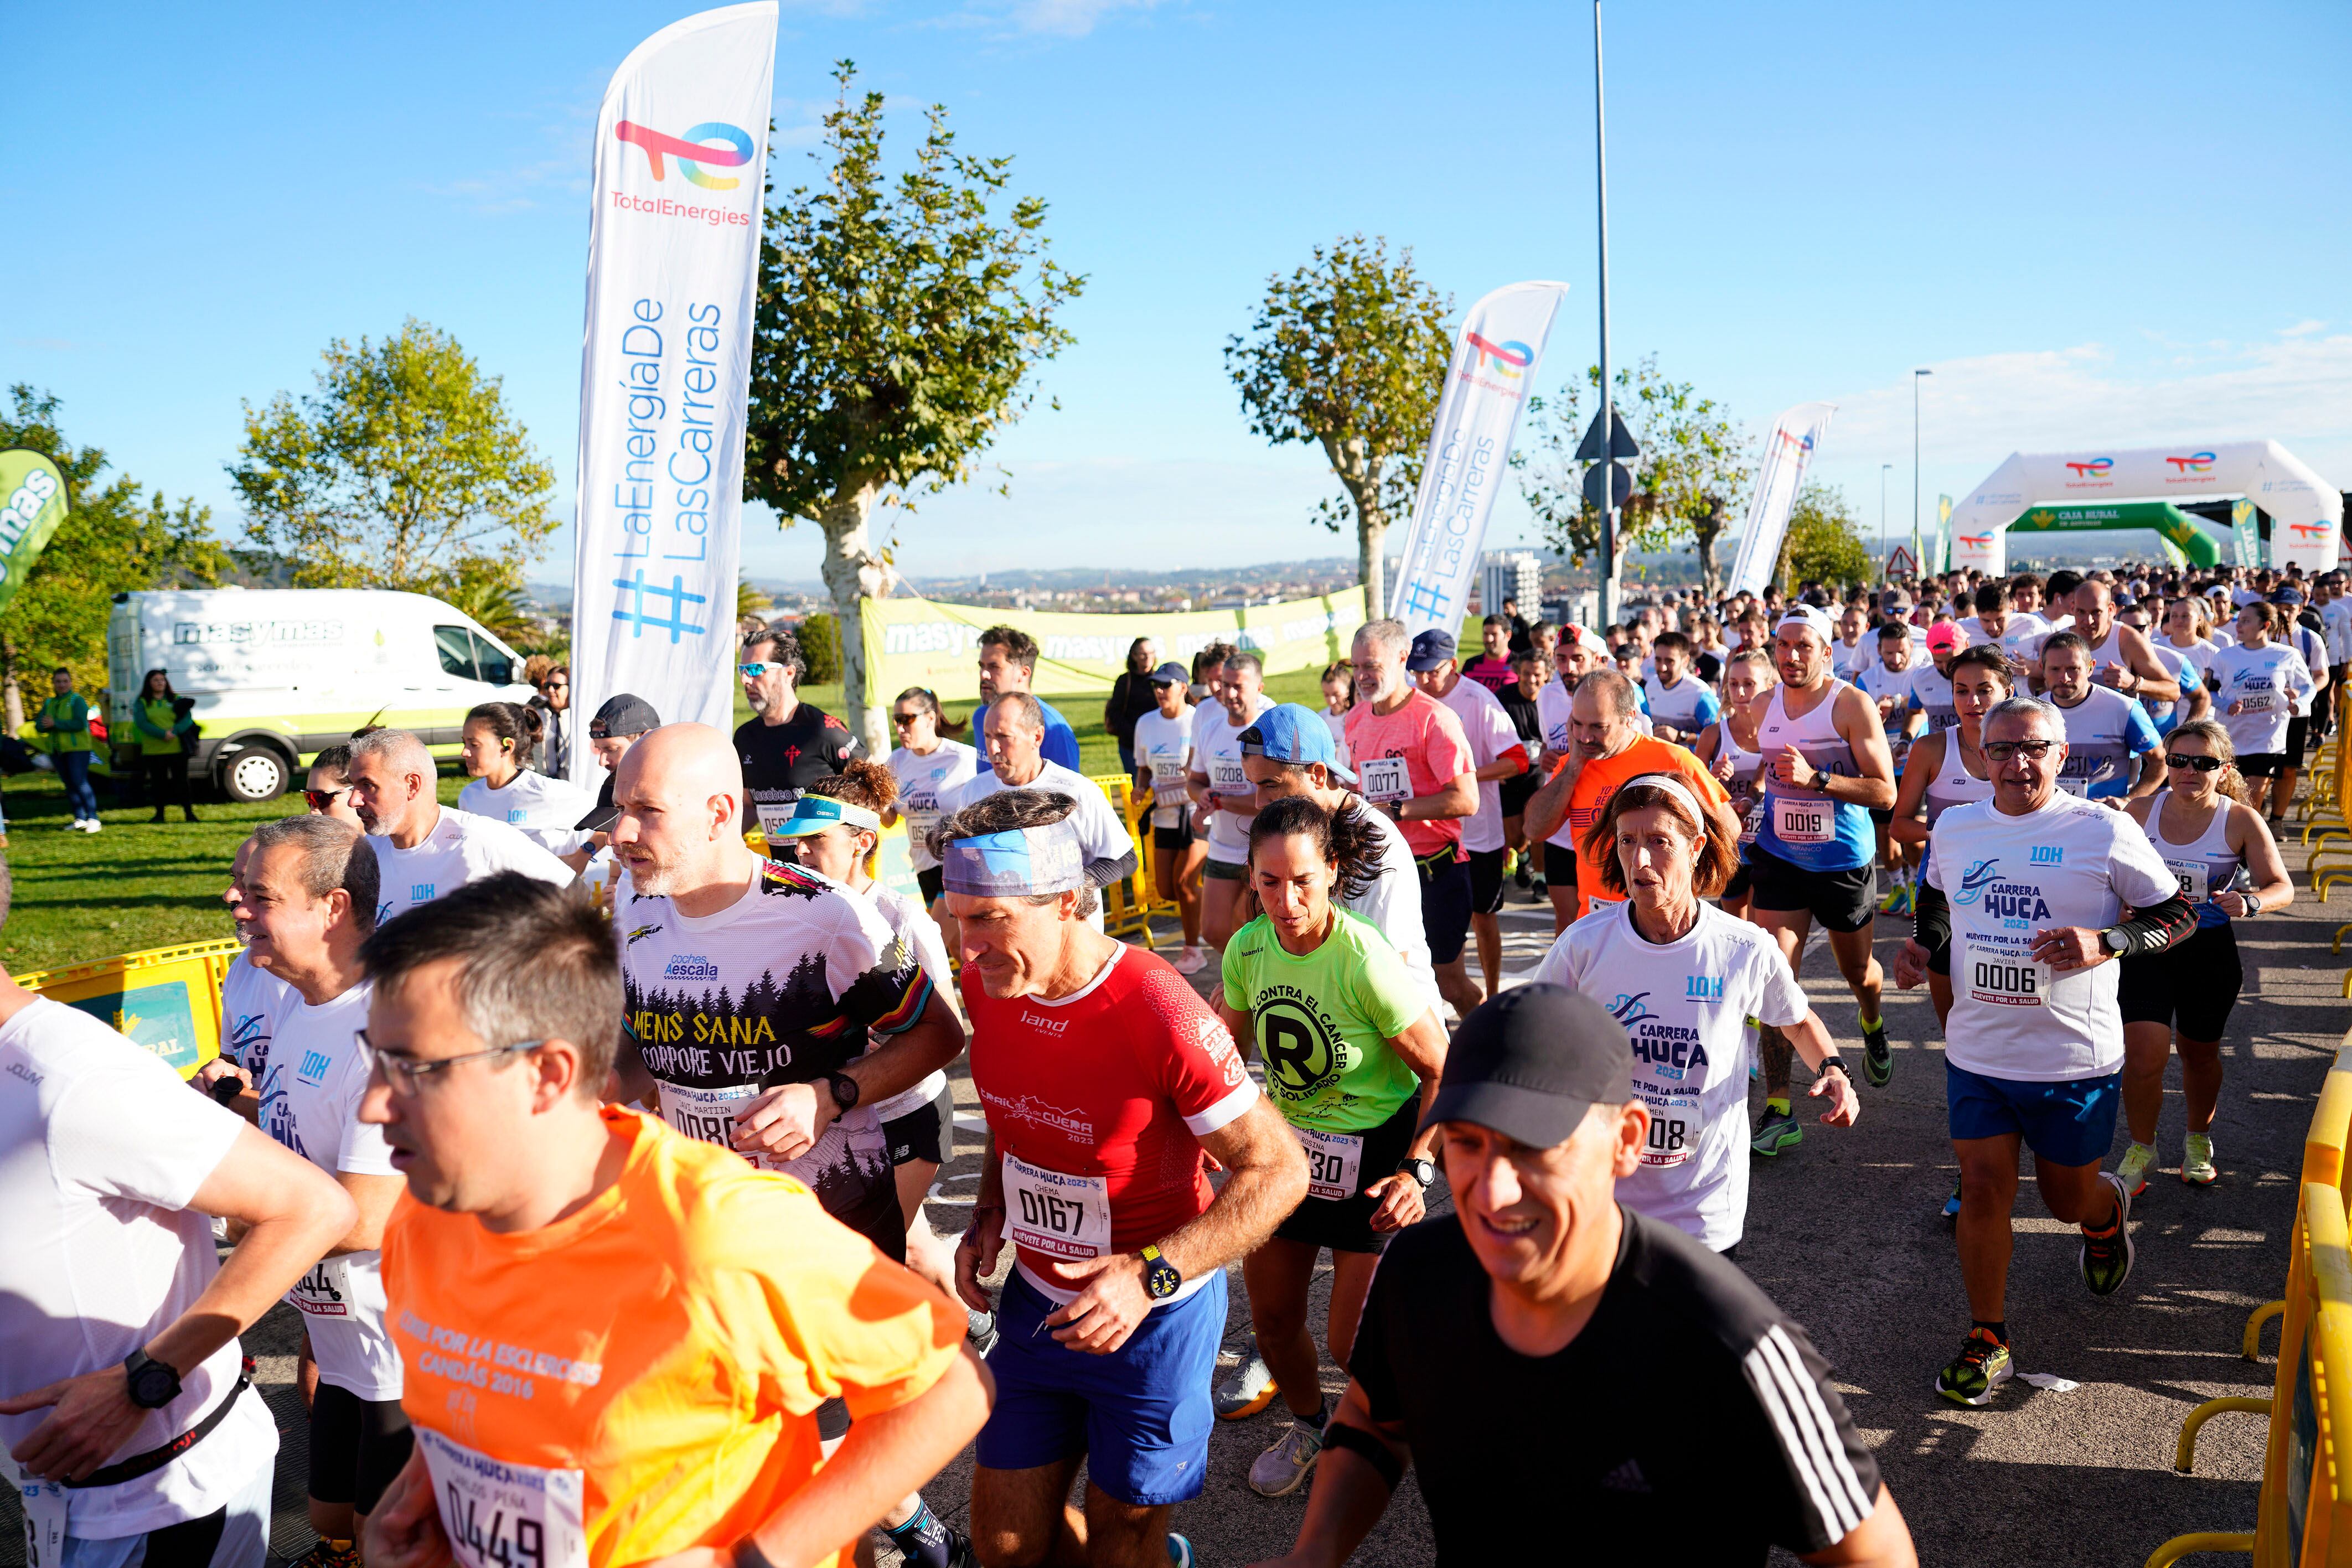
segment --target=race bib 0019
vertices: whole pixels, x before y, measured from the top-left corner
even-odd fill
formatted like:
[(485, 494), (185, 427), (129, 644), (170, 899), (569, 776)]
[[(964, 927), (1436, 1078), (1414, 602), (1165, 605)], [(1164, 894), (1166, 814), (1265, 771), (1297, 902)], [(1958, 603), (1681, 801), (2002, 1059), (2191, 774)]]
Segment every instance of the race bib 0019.
[(1007, 1236), (1016, 1246), (1057, 1258), (1081, 1259), (1100, 1256), (1111, 1250), (1111, 1228), (1107, 1177), (1067, 1175), (1031, 1165), (1008, 1153), (1002, 1156), (1007, 1210)]
[(1389, 804), (1409, 799), (1412, 793), (1405, 760), (1402, 758), (1382, 757), (1360, 759), (1358, 768), (1363, 797), (1373, 804)]
[(1964, 951), (1965, 975), (1969, 996), (1979, 1001), (2003, 1007), (2043, 1007), (2054, 976), (2050, 966), (2023, 954), (2001, 951), (1970, 943)]
[(1364, 1140), (1360, 1134), (1334, 1134), (1294, 1125), (1307, 1158), (1310, 1197), (1337, 1201), (1354, 1197), (1358, 1194)]
[(586, 1568), (583, 1470), (547, 1469), (494, 1459), (421, 1425), (414, 1428), (432, 1479), (440, 1518), (456, 1560), (466, 1568)]
[(1773, 828), (1777, 837), (1785, 843), (1799, 845), (1825, 845), (1836, 841), (1836, 803), (1826, 798), (1799, 798), (1775, 795), (1771, 800)]

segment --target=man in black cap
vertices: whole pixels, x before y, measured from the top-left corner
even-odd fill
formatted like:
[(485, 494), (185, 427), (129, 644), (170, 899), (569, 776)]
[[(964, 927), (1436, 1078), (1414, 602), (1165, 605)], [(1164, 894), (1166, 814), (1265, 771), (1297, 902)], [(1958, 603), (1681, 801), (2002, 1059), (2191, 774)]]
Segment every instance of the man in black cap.
[[(1561, 987), (1532, 983), (1485, 1003), (1464, 1022), (1450, 1049), (1444, 1084), (1424, 1123), (1444, 1124), (1442, 1154), (1456, 1212), (1407, 1229), (1391, 1243), (1362, 1312), (1346, 1395), (1330, 1421), (1305, 1521), (1286, 1565), (1338, 1565), (1376, 1525), (1408, 1462), (1417, 1467), (1443, 1565), (1528, 1557), (1530, 1502), (1562, 1530), (1559, 1554), (1594, 1562), (1762, 1563), (1773, 1544), (1816, 1563), (1915, 1565), (1909, 1531), (1810, 1340), (1741, 1271), (1675, 1229), (1619, 1207), (1613, 1182), (1636, 1169), (1649, 1137), (1649, 1111), (1632, 1091), (1632, 1051), (1623, 1030), (1599, 1004)], [(1606, 1419), (1562, 1418), (1575, 1411), (1609, 1411)]]
[(614, 695), (602, 705), (588, 727), (588, 738), (594, 758), (606, 771), (595, 806), (575, 824), (575, 830), (597, 835), (591, 843), (574, 854), (562, 857), (578, 872), (604, 846), (604, 838), (619, 813), (614, 802), (614, 775), (622, 758), (641, 736), (661, 726), (656, 710), (642, 697), (625, 693)]

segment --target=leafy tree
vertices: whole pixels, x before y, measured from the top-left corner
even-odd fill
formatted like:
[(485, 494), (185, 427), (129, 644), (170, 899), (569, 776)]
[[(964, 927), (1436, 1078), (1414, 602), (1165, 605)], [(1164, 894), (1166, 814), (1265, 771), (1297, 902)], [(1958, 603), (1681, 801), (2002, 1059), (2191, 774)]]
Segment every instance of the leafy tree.
[[(805, 680), (812, 685), (827, 685), (840, 678), (842, 664), (839, 623), (835, 616), (822, 612), (804, 616), (796, 636), (807, 667)], [(874, 752), (877, 757), (887, 757), (887, 749)]]
[[(1687, 541), (1696, 552), (1704, 591), (1711, 599), (1721, 590), (1716, 548), (1753, 475), (1747, 438), (1719, 402), (1660, 374), (1653, 355), (1615, 373), (1614, 406), (1644, 451), (1633, 466), (1633, 489), (1620, 515), (1620, 551), (1667, 549)], [(1584, 467), (1573, 455), (1590, 421), (1585, 397), (1598, 403), (1599, 369), (1588, 366), (1581, 386), (1572, 382), (1553, 397), (1530, 399), (1534, 440), (1512, 459), (1522, 469), (1522, 491), (1543, 527), (1548, 546), (1580, 565), (1601, 549), (1601, 516), (1581, 493)]]
[(761, 612), (772, 607), (773, 602), (771, 596), (752, 584), (747, 578), (740, 573), (736, 599), (736, 619), (739, 623), (759, 618)]
[(1254, 432), (1277, 443), (1318, 444), (1349, 497), (1345, 505), (1327, 497), (1318, 507), (1317, 519), (1337, 533), (1353, 512), (1368, 612), (1385, 613), (1383, 543), (1391, 518), (1410, 513), (1453, 345), (1446, 323), (1453, 302), (1417, 277), (1409, 247), (1391, 261), (1384, 238), (1359, 234), (1314, 249), (1307, 266), (1268, 278), (1266, 294), (1247, 336), (1229, 337), (1224, 360)]
[(69, 511), (0, 620), (0, 700), (10, 734), (24, 722), (19, 672), (38, 679), (40, 695), (47, 695), (46, 672), (60, 664), (73, 670), (79, 689), (94, 702), (108, 681), (106, 639), (112, 598), (118, 592), (168, 587), (208, 587), (236, 573), (236, 564), (210, 533), (210, 512), (189, 497), (169, 506), (160, 492), (146, 493), (130, 476), (103, 478), (110, 463), (101, 448), (71, 445), (58, 426), (58, 398), (22, 383), (11, 387), (13, 412), (0, 418), (0, 448), (23, 447), (41, 452), (56, 464), (68, 481)]
[(281, 392), (261, 409), (245, 404), (246, 433), (239, 460), (226, 468), (245, 503), (250, 541), (294, 561), (297, 586), (378, 587), (431, 591), (463, 574), (467, 560), (499, 556), (517, 562), (536, 556), (559, 522), (548, 507), (555, 477), (504, 403), (500, 378), (485, 375), (450, 336), (413, 319), (383, 343), (331, 341), (312, 395), (299, 399)]
[[(900, 505), (971, 479), (983, 449), (1031, 404), (1030, 373), (1074, 340), (1056, 317), (1086, 282), (1048, 257), (1044, 200), (1021, 196), (1000, 216), (992, 206), (1010, 182), (1012, 160), (961, 153), (937, 105), (911, 167), (890, 181), (883, 170), (883, 96), (875, 91), (852, 99), (855, 64), (839, 63), (840, 98), (824, 120), (821, 184), (796, 187), (769, 209), (752, 346), (744, 493), (774, 507), (784, 524), (813, 519), (824, 532), (824, 574), (840, 626), (858, 627), (863, 600), (887, 592), (889, 557), (875, 548), (867, 526), (877, 502)], [(880, 706), (869, 699), (861, 637), (840, 638), (846, 721), (877, 756), (889, 749)]]
[(1861, 536), (1861, 526), (1840, 488), (1808, 480), (1795, 499), (1775, 573), (1789, 592), (1803, 582), (1816, 581), (1843, 587), (1871, 582), (1874, 575), (1874, 559)]

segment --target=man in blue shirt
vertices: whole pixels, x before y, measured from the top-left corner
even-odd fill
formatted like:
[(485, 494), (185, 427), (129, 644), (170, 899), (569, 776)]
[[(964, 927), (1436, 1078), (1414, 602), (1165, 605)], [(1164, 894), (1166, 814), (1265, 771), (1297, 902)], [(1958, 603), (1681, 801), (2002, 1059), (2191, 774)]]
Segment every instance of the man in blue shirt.
[[(1001, 624), (983, 631), (977, 655), (982, 712), (1001, 696), (1015, 693), (1035, 695), (1033, 689), (1034, 672), (1040, 650), (1034, 638), (1015, 628)], [(1042, 754), (1045, 760), (1081, 773), (1079, 747), (1073, 729), (1066, 718), (1049, 704), (1037, 697), (1046, 723)], [(980, 758), (978, 772), (993, 771), (984, 750)]]

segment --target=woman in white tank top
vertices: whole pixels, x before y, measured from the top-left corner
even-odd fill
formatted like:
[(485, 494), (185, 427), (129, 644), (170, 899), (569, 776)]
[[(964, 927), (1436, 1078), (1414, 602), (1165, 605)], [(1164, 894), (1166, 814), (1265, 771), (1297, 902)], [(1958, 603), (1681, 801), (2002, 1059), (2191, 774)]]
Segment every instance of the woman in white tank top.
[(1758, 741), (1758, 727), (1777, 676), (1769, 657), (1758, 650), (1732, 655), (1725, 664), (1721, 677), (1724, 709), (1717, 721), (1702, 731), (1693, 747), (1694, 753), (1725, 784), (1742, 821), (1741, 864), (1720, 896), (1721, 906), (1728, 913), (1744, 916), (1750, 892), (1744, 852), (1754, 840), (1762, 798), (1761, 768), (1763, 760)]
[[(1919, 738), (1909, 748), (1888, 832), (1896, 842), (1928, 845), (1932, 827), (1946, 809), (1991, 797), (1989, 770), (1979, 750), (1982, 717), (1990, 707), (2014, 692), (2015, 670), (1998, 645), (1981, 644), (1955, 654), (1949, 670), (1957, 717), (1954, 727)], [(1930, 953), (1928, 981), (1940, 1029), (1952, 1008), (1948, 944)], [(1929, 885), (1925, 848), (1917, 884), (1922, 898), (1941, 898)]]
[(2117, 998), (2126, 1036), (2121, 1092), (2132, 1141), (2116, 1173), (2134, 1195), (2143, 1190), (2153, 1162), (2167, 1061), (2176, 1047), (2181, 1058), (2188, 1126), (2180, 1178), (2200, 1186), (2217, 1180), (2210, 1134), (2223, 1073), (2218, 1045), (2243, 979), (2233, 925), (2291, 903), (2294, 888), (2263, 814), (2243, 800), (2249, 788), (2234, 768), (2234, 752), (2225, 726), (2210, 718), (2183, 725), (2166, 739), (2167, 788), (2126, 805), (2195, 907), (2199, 925), (2189, 936), (2164, 952), (2123, 959)]

